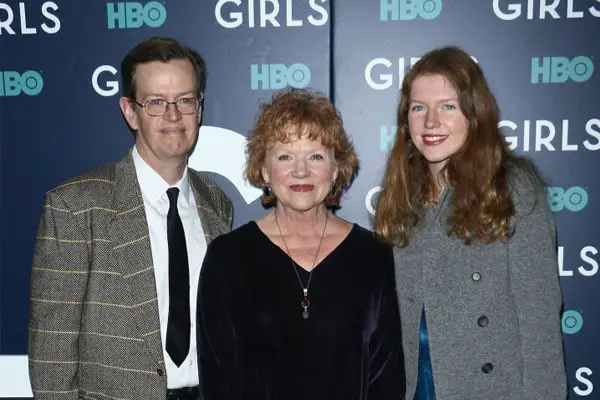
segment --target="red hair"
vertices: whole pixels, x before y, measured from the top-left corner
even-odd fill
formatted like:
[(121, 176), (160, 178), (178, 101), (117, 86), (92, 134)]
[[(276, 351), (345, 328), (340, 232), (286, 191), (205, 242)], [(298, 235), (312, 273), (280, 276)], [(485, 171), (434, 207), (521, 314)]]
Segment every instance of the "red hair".
[[(264, 187), (265, 183), (261, 170), (265, 163), (266, 152), (270, 145), (276, 142), (288, 143), (305, 136), (312, 140), (320, 141), (325, 148), (332, 150), (334, 160), (338, 169), (338, 174), (330, 195), (325, 200), (325, 205), (330, 208), (338, 208), (341, 195), (350, 185), (358, 171), (358, 160), (352, 144), (343, 126), (341, 115), (328, 98), (317, 92), (304, 89), (291, 89), (275, 93), (270, 101), (261, 106), (261, 111), (248, 138), (247, 151), (246, 177), (251, 184), (258, 187)], [(274, 206), (276, 199), (272, 193), (266, 192), (262, 194), (262, 202), (265, 207)]]
[(498, 127), (498, 106), (481, 69), (464, 50), (454, 47), (446, 47), (431, 51), (419, 60), (406, 75), (403, 82), (397, 116), (397, 136), (388, 157), (375, 218), (375, 231), (385, 241), (400, 247), (408, 245), (412, 232), (424, 217), (425, 206), (435, 197), (436, 187), (425, 160), (411, 140), (408, 125), (408, 112), (412, 85), (416, 78), (423, 75), (442, 75), (457, 91), (461, 110), (468, 122), (468, 133), (465, 142), (459, 150), (450, 157), (442, 172), (447, 184), (453, 187), (452, 213), (447, 222), (448, 234), (457, 236), (469, 245), (475, 238), (484, 244), (508, 238), (512, 234), (511, 219), (516, 213), (509, 186), (509, 176), (514, 167), (523, 170), (536, 182), (537, 173), (522, 160), (510, 152), (505, 139)]

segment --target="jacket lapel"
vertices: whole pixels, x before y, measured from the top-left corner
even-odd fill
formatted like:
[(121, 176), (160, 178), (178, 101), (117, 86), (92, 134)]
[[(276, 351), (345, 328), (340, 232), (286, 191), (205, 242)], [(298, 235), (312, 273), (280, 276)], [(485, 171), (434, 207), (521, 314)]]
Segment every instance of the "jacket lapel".
[(220, 217), (224, 211), (217, 203), (211, 200), (221, 195), (219, 191), (211, 194), (211, 188), (194, 170), (188, 170), (189, 181), (193, 192), (202, 227), (207, 245), (215, 238), (220, 235), (229, 232), (230, 228), (227, 221)]
[(147, 223), (140, 187), (138, 183), (132, 156), (129, 154), (115, 165), (115, 186), (113, 200), (113, 205), (117, 212), (111, 224), (111, 235), (115, 244), (113, 252), (128, 292), (131, 297), (131, 303), (136, 322), (149, 350), (162, 362), (163, 358), (156, 287), (153, 262)]

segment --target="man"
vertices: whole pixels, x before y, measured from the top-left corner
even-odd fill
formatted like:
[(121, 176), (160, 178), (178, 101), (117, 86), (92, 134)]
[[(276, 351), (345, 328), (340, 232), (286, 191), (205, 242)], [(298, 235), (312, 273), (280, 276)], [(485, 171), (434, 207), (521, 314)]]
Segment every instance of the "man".
[(48, 192), (41, 220), (33, 264), (29, 334), (30, 376), (35, 399), (198, 399), (198, 372), (195, 335), (196, 297), (200, 268), (208, 243), (218, 235), (231, 230), (232, 203), (217, 186), (204, 175), (187, 167), (187, 160), (196, 142), (201, 119), (206, 75), (205, 64), (200, 56), (172, 39), (155, 37), (141, 43), (129, 52), (121, 64), (122, 86), (121, 111), (135, 135), (135, 146), (122, 160), (73, 178)]

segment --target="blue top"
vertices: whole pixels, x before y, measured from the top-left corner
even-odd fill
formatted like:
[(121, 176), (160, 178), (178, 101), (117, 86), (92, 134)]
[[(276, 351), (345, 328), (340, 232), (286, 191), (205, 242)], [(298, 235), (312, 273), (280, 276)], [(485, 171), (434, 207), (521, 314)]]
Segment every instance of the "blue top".
[(425, 312), (423, 308), (421, 319), (419, 341), (419, 351), (418, 370), (417, 383), (414, 400), (436, 400), (433, 380), (431, 363), (426, 324)]

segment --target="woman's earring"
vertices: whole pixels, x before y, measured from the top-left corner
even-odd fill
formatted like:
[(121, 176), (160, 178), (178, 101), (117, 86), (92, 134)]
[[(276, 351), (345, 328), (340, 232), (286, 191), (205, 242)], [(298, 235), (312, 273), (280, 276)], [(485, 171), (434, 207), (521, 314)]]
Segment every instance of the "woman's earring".
[(265, 196), (270, 196), (272, 193), (271, 187), (267, 184), (264, 184), (262, 189), (264, 197)]

